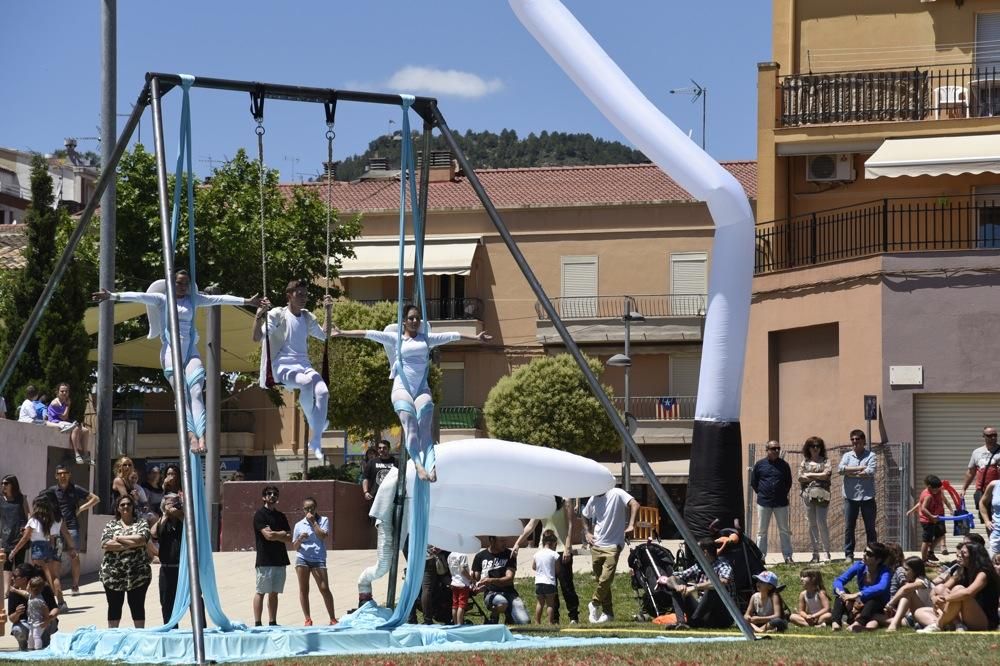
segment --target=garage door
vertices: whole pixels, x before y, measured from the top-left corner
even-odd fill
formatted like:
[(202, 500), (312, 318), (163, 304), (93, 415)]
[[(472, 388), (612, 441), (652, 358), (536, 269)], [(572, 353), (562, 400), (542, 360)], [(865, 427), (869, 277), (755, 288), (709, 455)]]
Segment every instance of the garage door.
[[(977, 394), (915, 394), (914, 427), (914, 482), (916, 494), (923, 489), (923, 479), (931, 473), (949, 481), (960, 491), (972, 450), (982, 445), (982, 430), (985, 425), (1000, 425), (1000, 394), (993, 393)], [(973, 490), (971, 486), (965, 500), (971, 511)], [(953, 539), (949, 528), (948, 546), (953, 550)]]

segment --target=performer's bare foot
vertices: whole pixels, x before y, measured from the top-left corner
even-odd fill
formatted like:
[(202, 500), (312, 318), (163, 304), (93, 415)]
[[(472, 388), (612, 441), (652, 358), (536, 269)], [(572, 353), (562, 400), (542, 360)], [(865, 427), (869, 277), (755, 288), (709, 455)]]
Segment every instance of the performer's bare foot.
[(198, 453), (199, 441), (197, 437), (194, 433), (189, 431), (187, 434), (188, 435), (189, 445), (191, 452)]
[(418, 478), (432, 483), (437, 480), (436, 469), (432, 469), (429, 473), (422, 465), (414, 461), (415, 468)]

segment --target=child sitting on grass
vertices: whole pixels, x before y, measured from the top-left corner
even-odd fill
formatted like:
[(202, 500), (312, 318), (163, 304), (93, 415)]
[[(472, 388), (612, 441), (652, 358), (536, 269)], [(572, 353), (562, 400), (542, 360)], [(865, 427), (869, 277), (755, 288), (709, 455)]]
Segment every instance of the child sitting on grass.
[(931, 606), (931, 582), (926, 575), (925, 560), (921, 557), (908, 557), (904, 563), (907, 582), (899, 588), (886, 607), (886, 615), (892, 616), (886, 631), (893, 632), (897, 630), (904, 619), (916, 609)]
[(787, 629), (788, 623), (783, 617), (783, 606), (781, 598), (777, 590), (778, 584), (778, 579), (775, 573), (766, 570), (755, 575), (757, 592), (752, 595), (744, 617), (756, 633), (766, 633), (772, 631), (783, 631)]
[(560, 564), (560, 555), (556, 552), (557, 538), (554, 530), (545, 530), (542, 535), (542, 548), (537, 551), (533, 559), (532, 568), (535, 573), (535, 589), (537, 599), (535, 617), (536, 625), (541, 623), (543, 608), (549, 624), (555, 624), (554, 613), (557, 591), (556, 582)]
[(798, 611), (790, 615), (790, 622), (798, 626), (807, 627), (825, 627), (832, 617), (830, 601), (825, 589), (821, 572), (817, 569), (804, 569), (799, 576), (804, 590), (799, 595)]

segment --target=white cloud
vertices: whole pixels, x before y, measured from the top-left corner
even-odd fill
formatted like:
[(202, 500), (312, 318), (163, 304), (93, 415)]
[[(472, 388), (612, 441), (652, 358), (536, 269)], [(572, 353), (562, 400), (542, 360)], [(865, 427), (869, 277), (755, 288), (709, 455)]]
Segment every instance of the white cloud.
[(385, 84), (390, 88), (401, 92), (442, 96), (447, 95), (468, 98), (479, 98), (503, 89), (503, 82), (497, 78), (486, 80), (475, 74), (456, 70), (445, 70), (416, 66), (406, 66), (393, 74)]

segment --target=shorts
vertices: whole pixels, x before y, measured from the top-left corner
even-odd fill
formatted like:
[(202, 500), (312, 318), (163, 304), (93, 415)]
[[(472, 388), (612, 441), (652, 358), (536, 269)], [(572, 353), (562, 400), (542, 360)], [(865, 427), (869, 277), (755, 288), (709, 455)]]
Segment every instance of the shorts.
[(451, 586), (452, 600), (452, 609), (467, 609), (470, 593), (470, 588), (463, 586)]
[(540, 596), (545, 595), (551, 595), (557, 593), (557, 588), (555, 584), (539, 583), (535, 583), (535, 593)]
[[(67, 544), (61, 534), (56, 536), (56, 559), (61, 560), (64, 553), (68, 548), (70, 544)], [(79, 551), (79, 544), (80, 542), (78, 529), (67, 529), (72, 541), (72, 548), (77, 551)]]
[(286, 566), (257, 566), (256, 573), (255, 590), (257, 594), (283, 593), (286, 577)]
[(946, 530), (944, 522), (936, 522), (934, 523), (921, 523), (922, 531), (922, 543), (933, 543), (936, 539), (946, 535)]
[(313, 561), (304, 559), (302, 556), (297, 556), (295, 567), (305, 567), (309, 569), (326, 569), (327, 565), (326, 561)]
[(30, 544), (32, 561), (36, 562), (48, 562), (57, 560), (55, 550), (51, 544), (47, 541), (31, 541)]

